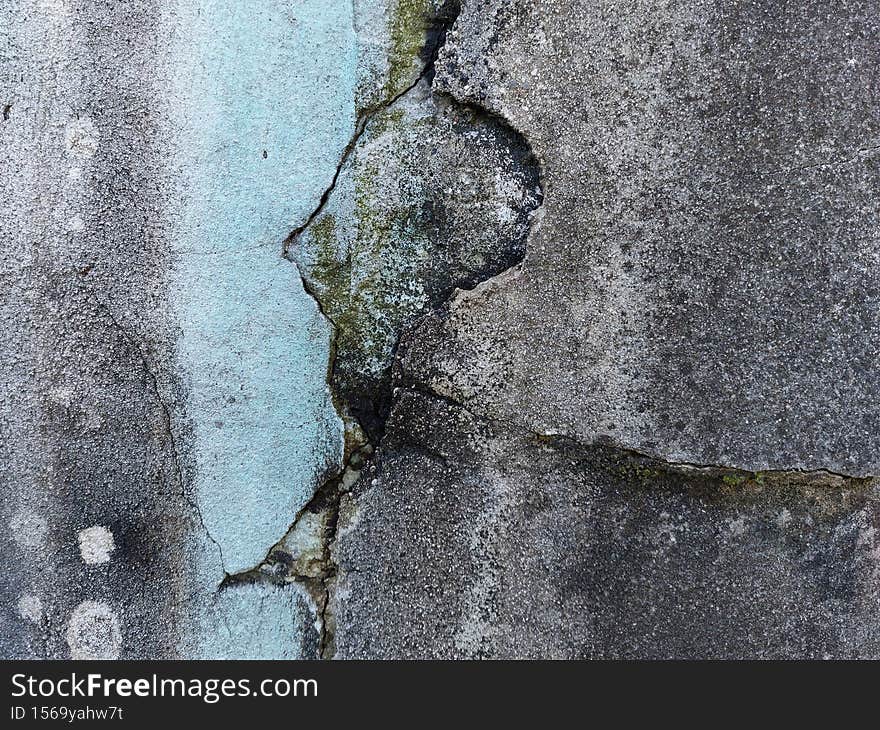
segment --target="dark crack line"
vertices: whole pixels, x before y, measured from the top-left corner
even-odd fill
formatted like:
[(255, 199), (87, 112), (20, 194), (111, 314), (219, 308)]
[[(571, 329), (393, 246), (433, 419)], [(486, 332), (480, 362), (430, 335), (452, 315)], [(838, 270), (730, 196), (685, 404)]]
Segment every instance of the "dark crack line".
[(115, 316), (110, 308), (96, 293), (87, 291), (87, 293), (137, 354), (146, 373), (151, 383), (152, 388), (160, 405), (164, 429), (168, 437), (173, 467), (180, 490), (181, 495), (185, 502), (195, 513), (201, 527), (208, 538), (216, 547), (218, 551), (222, 570), (226, 576), (224, 557), (221, 546), (211, 533), (206, 524), (202, 513), (197, 503), (188, 493), (183, 473), (181, 458), (174, 433), (172, 416), (170, 408), (162, 395), (158, 378), (151, 366), (145, 351), (138, 340)]
[(856, 149), (853, 155), (847, 158), (836, 160), (829, 160), (810, 163), (798, 166), (784, 167), (767, 170), (757, 170), (753, 173), (759, 177), (763, 177), (780, 175), (819, 168), (830, 168), (844, 166), (854, 163), (863, 156), (880, 150), (880, 145), (875, 145)]
[[(280, 586), (293, 582), (303, 586), (309, 593), (315, 605), (316, 615), (320, 623), (318, 657), (324, 659), (332, 658), (334, 650), (333, 631), (328, 627), (332, 621), (331, 586), (337, 575), (337, 568), (331, 554), (336, 540), (341, 499), (347, 492), (342, 483), (347, 471), (354, 468), (352, 461), (356, 454), (362, 458), (362, 469), (366, 462), (363, 446), (353, 452), (333, 474), (322, 479), (312, 498), (299, 511), (283, 537), (269, 549), (265, 558), (258, 566), (233, 574), (227, 574), (219, 587), (218, 592), (240, 585), (267, 583)], [(303, 518), (308, 513), (327, 516), (321, 537), (321, 571), (317, 576), (286, 573), (281, 576), (267, 569), (275, 560), (274, 554), (285, 537), (295, 531)]]
[(509, 429), (517, 433), (548, 441), (565, 442), (577, 448), (605, 447), (635, 458), (648, 459), (669, 470), (698, 471), (709, 473), (748, 475), (760, 474), (772, 477), (807, 477), (820, 475), (848, 482), (869, 482), (878, 478), (876, 474), (855, 475), (836, 471), (824, 467), (806, 468), (765, 468), (756, 470), (729, 465), (669, 460), (660, 454), (623, 445), (606, 435), (601, 435), (592, 440), (586, 440), (566, 434), (549, 434), (539, 432), (511, 419), (498, 416), (478, 413), (463, 402), (439, 392), (422, 382), (408, 377), (397, 385), (398, 390), (418, 394), (444, 403), (454, 409), (459, 409), (475, 420)]
[(334, 190), (344, 167), (372, 118), (391, 107), (417, 87), (423, 79), (431, 80), (434, 74), (436, 61), (445, 42), (447, 32), (455, 22), (460, 12), (459, 2), (451, 1), (445, 4), (433, 19), (439, 29), (434, 38), (427, 37), (423, 53), (427, 50), (427, 58), (415, 80), (401, 91), (389, 98), (374, 105), (358, 114), (353, 134), (343, 151), (329, 185), (322, 194), (317, 205), (302, 224), (293, 230), (284, 241), (282, 247), (282, 257), (291, 261), (289, 250), (299, 237), (314, 221), (322, 212)]
[[(357, 119), (354, 132), (342, 153), (329, 185), (322, 194), (317, 205), (302, 224), (293, 230), (282, 243), (282, 257), (295, 265), (304, 290), (314, 301), (320, 313), (333, 329), (330, 339), (326, 380), (336, 412), (343, 422), (356, 423), (363, 434), (368, 432), (349, 411), (347, 404), (340, 401), (333, 384), (337, 353), (337, 344), (340, 330), (338, 325), (325, 309), (320, 297), (290, 252), (301, 236), (322, 213), (335, 190), (342, 172), (370, 123), (376, 116), (390, 108), (412, 91), (424, 80), (431, 80), (438, 55), (445, 41), (446, 33), (457, 18), (457, 12), (451, 17), (440, 17), (443, 26), (434, 39), (427, 39), (428, 57), (421, 70), (412, 83), (390, 98), (360, 113)], [(342, 480), (351, 465), (351, 458), (372, 446), (368, 440), (350, 453), (345, 453), (338, 471), (320, 481), (311, 500), (299, 512), (285, 535), (290, 534), (307, 511), (314, 511), (316, 506), (327, 511), (329, 520), (321, 543), (326, 567), (319, 579), (292, 576), (294, 582), (309, 584), (317, 580), (320, 584), (320, 601), (316, 599), (320, 629), (318, 656), (323, 659), (330, 659), (335, 652), (334, 627), (330, 627), (332, 586), (337, 576), (337, 568), (331, 554), (337, 538), (340, 503), (345, 490), (340, 488)], [(258, 567), (234, 576), (228, 576), (221, 585), (221, 589), (240, 581), (271, 580)]]
[[(271, 582), (277, 584), (288, 582), (282, 577), (278, 577), (263, 571), (262, 568), (273, 561), (273, 555), (280, 543), (290, 534), (296, 530), (304, 516), (308, 513), (317, 514), (331, 506), (333, 502), (333, 495), (327, 493), (332, 489), (337, 489), (348, 466), (348, 461), (338, 473), (320, 480), (321, 485), (305, 505), (299, 509), (296, 515), (282, 537), (270, 547), (265, 556), (256, 566), (231, 574), (227, 574), (219, 587), (221, 591), (238, 584), (260, 582)], [(316, 579), (312, 577), (292, 576), (296, 582), (305, 582)], [(328, 547), (322, 544), (322, 548)]]
[(846, 482), (868, 482), (878, 477), (873, 474), (857, 475), (834, 471), (825, 467), (805, 468), (792, 467), (786, 468), (766, 468), (754, 470), (746, 468), (720, 464), (706, 464), (683, 461), (671, 461), (658, 454), (622, 445), (608, 437), (601, 437), (588, 444), (567, 436), (573, 443), (583, 445), (607, 446), (622, 453), (629, 454), (636, 457), (647, 458), (673, 469), (744, 474), (759, 474), (771, 476), (786, 477), (800, 476), (805, 477), (820, 475), (842, 480)]
[(413, 90), (430, 72), (431, 64), (426, 64), (413, 82), (388, 100), (375, 105), (359, 114), (355, 126), (355, 131), (344, 149), (333, 175), (330, 184), (323, 192), (316, 207), (312, 211), (303, 224), (294, 229), (283, 242), (282, 251), (282, 257), (291, 261), (290, 250), (304, 231), (308, 229), (324, 209), (336, 187), (342, 171), (370, 122), (374, 117), (388, 109)]
[(318, 655), (319, 659), (333, 659), (333, 652), (331, 636), (334, 632), (328, 627), (330, 598), (330, 589), (329, 584), (330, 580), (335, 580), (336, 576), (336, 571), (324, 581), (323, 603), (319, 612), (321, 627), (319, 638)]

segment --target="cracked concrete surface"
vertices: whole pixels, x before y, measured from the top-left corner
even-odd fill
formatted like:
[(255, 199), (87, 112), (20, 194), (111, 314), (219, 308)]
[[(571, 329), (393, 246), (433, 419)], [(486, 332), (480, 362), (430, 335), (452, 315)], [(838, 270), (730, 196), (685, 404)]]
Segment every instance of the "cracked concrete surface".
[(544, 204), (521, 265), (453, 299), (405, 333), (397, 351), (394, 404), (373, 470), (345, 500), (337, 541), (336, 642), (339, 657), (877, 657), (877, 460), (877, 189), (877, 6), (856, 2), (826, 13), (825, 4), (520, 2), (467, 2), (437, 61), (434, 89), (503, 117), (529, 141), (543, 169)]
[(456, 288), (467, 289), (522, 260), (531, 220), (541, 201), (538, 168), (526, 143), (499, 121), (434, 96), (423, 80), (372, 118), (357, 139), (318, 215), (288, 243), (288, 255), (296, 262), (307, 287), (335, 328), (331, 385), (347, 416), (354, 418), (373, 440), (379, 439), (388, 404), (391, 364), (401, 332), (422, 316), (443, 304)]
[(564, 3), (545, 1), (468, 3), (441, 55), (435, 85), (461, 100), (474, 100), (504, 116), (529, 139), (545, 170), (546, 199), (541, 227), (531, 239), (522, 270), (475, 297), (458, 297), (443, 315), (426, 324), (407, 356), (407, 367), (435, 388), (486, 414), (511, 418), (536, 431), (565, 434), (589, 442), (603, 438), (674, 461), (726, 464), (747, 469), (822, 468), (857, 475), (878, 473), (878, 420), (874, 363), (878, 352), (876, 250), (878, 165), (877, 6), (872, 3), (753, 3)]
[[(47, 524), (40, 554), (26, 555), (9, 534), (4, 555), (22, 568), (3, 579), (4, 653), (11, 656), (70, 656), (64, 631), (83, 600), (101, 604), (118, 624), (106, 656), (299, 656), (312, 620), (302, 622), (287, 609), (303, 599), (294, 585), (284, 594), (250, 586), (217, 593), (224, 576), (259, 561), (312, 496), (315, 481), (342, 453), (342, 430), (319, 363), (326, 362), (330, 335), (313, 302), (279, 254), (282, 239), (311, 209), (354, 124), (357, 53), (350, 6), (331, 13), (319, 2), (263, 3), (241, 23), (245, 9), (240, 3), (22, 1), (3, 5), (3, 89), (11, 104), (4, 126), (4, 218), (10, 223), (3, 253), (4, 393), (3, 426), (4, 522)], [(106, 566), (82, 565), (75, 534), (93, 525), (110, 526), (117, 548)], [(24, 623), (15, 608), (22, 597), (39, 599), (45, 619)], [(254, 642), (255, 626), (266, 626), (267, 642)]]
[[(844, 479), (824, 475), (758, 474), (683, 468), (602, 445), (585, 446), (568, 439), (533, 434), (505, 423), (479, 418), (450, 402), (410, 389), (399, 390), (376, 469), (357, 487), (341, 513), (337, 551), (340, 569), (335, 598), (337, 657), (526, 658), (864, 657), (878, 654), (878, 484), (872, 480)], [(380, 616), (382, 631), (372, 630)]]
[(0, 647), (4, 656), (96, 658), (689, 657), (880, 657), (877, 367), (880, 7), (876, 2), (609, 2), (598, 0), (397, 0), (237, 2), (14, 0), (0, 10), (4, 225), (0, 428), (2, 552), (8, 566), (0, 583)]

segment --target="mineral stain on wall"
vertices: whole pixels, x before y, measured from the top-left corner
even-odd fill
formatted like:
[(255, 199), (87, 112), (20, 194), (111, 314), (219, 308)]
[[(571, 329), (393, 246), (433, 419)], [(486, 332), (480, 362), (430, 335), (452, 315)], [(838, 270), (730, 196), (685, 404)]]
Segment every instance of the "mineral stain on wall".
[(342, 500), (336, 534), (337, 579), (331, 598), (338, 657), (873, 657), (878, 655), (878, 531), (876, 447), (876, 272), (865, 264), (877, 247), (877, 94), (874, 85), (880, 40), (876, 4), (853, 3), (830, 11), (826, 3), (608, 3), (544, 0), (476, 0), (466, 3), (436, 62), (435, 89), (503, 116), (528, 139), (541, 163), (545, 193), (540, 225), (532, 228), (522, 264), (422, 318), (399, 341), (394, 368), (394, 395), (384, 438), (370, 470)]
[[(286, 531), (325, 475), (342, 458), (342, 429), (325, 380), (331, 331), (293, 268), (280, 255), (283, 239), (315, 206), (353, 132), (368, 59), (384, 78), (376, 87), (388, 91), (407, 81), (406, 59), (397, 54), (392, 74), (384, 3), (271, 2), (252, 7), (238, 2), (83, 4), (59, 1), (7, 5), (3, 50), (19, 66), (3, 69), (12, 100), (6, 105), (3, 133), (20, 156), (18, 173), (8, 176), (10, 219), (17, 223), (4, 269), (25, 296), (4, 300), (4, 321), (14, 335), (7, 344), (10, 384), (25, 397), (20, 407), (4, 410), (4, 514), (12, 527), (8, 555), (20, 555), (22, 571), (6, 578), (6, 653), (66, 656), (68, 639), (97, 653), (87, 634), (69, 627), (79, 599), (92, 601), (74, 625), (107, 625), (112, 656), (295, 656), (309, 651), (315, 608), (297, 587), (230, 585), (226, 577), (257, 565)], [(69, 560), (76, 589), (40, 578), (41, 549), (51, 541)], [(103, 391), (113, 396), (112, 420), (94, 408), (66, 426), (58, 416)], [(95, 560), (94, 540), (82, 557), (78, 535), (97, 526), (107, 529), (115, 542), (107, 560)], [(87, 373), (67, 365), (69, 384), (55, 374), (52, 352), (88, 364)], [(56, 324), (30, 303), (49, 295), (68, 316)], [(56, 431), (60, 440), (48, 449), (28, 448), (24, 435)], [(95, 430), (108, 450), (108, 473), (100, 473), (102, 454), (85, 436)], [(37, 174), (47, 159), (58, 160), (53, 175)], [(40, 376), (31, 378), (29, 360), (44, 364)], [(30, 458), (40, 452), (53, 455), (45, 467)], [(138, 590), (137, 580), (148, 580), (157, 596)], [(382, 21), (364, 30), (362, 19), (371, 13)], [(30, 39), (47, 35), (45, 51)], [(96, 606), (113, 617), (99, 621)], [(61, 404), (36, 407), (48, 397)]]
[(332, 385), (348, 411), (375, 441), (381, 436), (381, 422), (387, 416), (390, 394), (390, 370), (399, 334), (424, 314), (441, 306), (456, 288), (467, 289), (520, 261), (525, 252), (525, 240), (541, 195), (537, 165), (524, 141), (498, 120), (432, 95), (425, 79), (404, 96), (373, 116), (341, 171), (334, 189), (316, 220), (291, 243), (290, 251), (308, 286), (336, 329)]

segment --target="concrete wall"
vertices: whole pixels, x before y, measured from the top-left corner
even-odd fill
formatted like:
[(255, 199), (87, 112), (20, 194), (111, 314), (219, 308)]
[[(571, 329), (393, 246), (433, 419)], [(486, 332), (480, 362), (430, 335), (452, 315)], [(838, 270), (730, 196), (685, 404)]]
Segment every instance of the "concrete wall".
[(595, 0), (130, 0), (12, 0), (0, 9), (2, 175), (0, 476), (1, 644), (4, 656), (98, 658), (880, 656), (878, 564), (878, 254), (880, 5), (873, 2), (602, 2)]

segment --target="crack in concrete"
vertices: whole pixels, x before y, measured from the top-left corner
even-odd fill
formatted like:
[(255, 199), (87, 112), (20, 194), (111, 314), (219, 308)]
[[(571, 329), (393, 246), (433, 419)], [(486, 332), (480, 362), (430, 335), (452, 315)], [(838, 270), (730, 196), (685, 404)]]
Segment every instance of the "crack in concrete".
[(735, 466), (720, 464), (705, 464), (683, 461), (675, 461), (669, 460), (655, 453), (622, 445), (609, 438), (602, 437), (591, 443), (585, 443), (575, 439), (569, 439), (574, 443), (582, 445), (600, 445), (612, 448), (619, 452), (636, 457), (647, 458), (673, 469), (703, 472), (709, 474), (715, 474), (724, 473), (729, 474), (752, 475), (758, 474), (769, 477), (780, 477), (789, 479), (793, 482), (803, 479), (817, 477), (825, 477), (835, 480), (840, 480), (845, 483), (868, 483), (878, 478), (873, 474), (860, 475), (837, 472), (823, 467), (807, 468), (763, 468), (755, 471)]
[[(566, 443), (577, 448), (604, 447), (615, 451), (624, 456), (649, 460), (657, 466), (671, 471), (698, 472), (711, 476), (757, 477), (787, 481), (791, 484), (821, 481), (831, 486), (856, 484), (865, 485), (873, 483), (880, 475), (871, 474), (861, 475), (838, 472), (823, 467), (807, 468), (766, 468), (755, 470), (724, 464), (712, 464), (670, 460), (656, 453), (624, 445), (607, 436), (602, 435), (590, 442), (567, 434), (551, 433), (542, 433), (510, 419), (476, 412), (461, 401), (439, 392), (422, 382), (403, 377), (396, 384), (396, 390), (415, 393), (440, 401), (455, 409), (460, 409), (477, 421), (504, 427), (517, 433), (550, 443)], [(446, 457), (438, 453), (437, 457), (446, 462)]]
[[(321, 659), (331, 659), (335, 653), (335, 621), (331, 600), (338, 569), (332, 553), (336, 541), (341, 500), (359, 476), (361, 470), (373, 456), (373, 447), (366, 435), (367, 431), (351, 413), (347, 403), (342, 402), (333, 380), (337, 356), (338, 325), (326, 310), (319, 294), (313, 288), (304, 272), (290, 252), (302, 234), (322, 213), (338, 183), (342, 171), (373, 118), (391, 107), (415, 89), (423, 80), (432, 81), (436, 62), (447, 35), (460, 13), (459, 3), (451, 2), (444, 6), (428, 27), (425, 47), (420, 55), (427, 60), (415, 80), (399, 93), (359, 115), (353, 135), (344, 149), (329, 186), (324, 191), (317, 205), (302, 224), (292, 231), (283, 244), (281, 256), (295, 265), (305, 292), (314, 300), (319, 311), (332, 328), (327, 373), (327, 382), (336, 411), (347, 426), (354, 426), (356, 433), (352, 444), (348, 438), (341, 468), (320, 483), (313, 498), (300, 512), (285, 537), (294, 534), (305, 514), (326, 511), (326, 523), (322, 535), (323, 569), (317, 578), (293, 574), (285, 579), (305, 584), (312, 592), (317, 608), (320, 625), (318, 654)], [(243, 582), (262, 580), (285, 582), (271, 575), (273, 559), (283, 539), (269, 552), (265, 561), (254, 569), (227, 578), (220, 588)], [(466, 109), (476, 116), (490, 119), (514, 131), (507, 120), (475, 104), (459, 102), (450, 95), (433, 92)], [(502, 274), (520, 264), (521, 258), (496, 275)], [(532, 149), (523, 136), (517, 133), (524, 141), (530, 153)], [(538, 207), (544, 202), (542, 195)], [(530, 220), (530, 227), (534, 221), (534, 215)], [(540, 181), (541, 171), (539, 166), (538, 175)], [(381, 420), (387, 420), (387, 412)]]
[(760, 177), (779, 175), (818, 168), (827, 167), (838, 167), (851, 164), (857, 160), (862, 156), (880, 150), (880, 145), (875, 145), (856, 149), (853, 155), (849, 157), (837, 160), (829, 160), (805, 164), (798, 166), (784, 167), (767, 170), (756, 170), (754, 174)]
[[(335, 580), (337, 568), (332, 555), (338, 524), (340, 501), (353, 482), (352, 473), (358, 474), (372, 452), (370, 445), (364, 445), (350, 454), (338, 471), (323, 480), (313, 496), (306, 505), (301, 508), (282, 539), (270, 548), (265, 558), (255, 567), (233, 574), (227, 574), (218, 588), (218, 592), (236, 586), (263, 582), (275, 585), (283, 585), (292, 582), (302, 585), (309, 593), (315, 605), (320, 626), (318, 652), (319, 658), (333, 658), (333, 618), (330, 603), (331, 584)], [(294, 568), (296, 560), (284, 547), (286, 540), (297, 532), (303, 524), (307, 515), (316, 515), (323, 521), (320, 538), (320, 561), (312, 569), (312, 574)]]
[(427, 55), (427, 59), (418, 75), (407, 87), (390, 97), (360, 112), (357, 117), (354, 131), (341, 155), (329, 185), (322, 194), (317, 205), (302, 224), (294, 229), (282, 243), (282, 257), (295, 264), (289, 253), (291, 247), (299, 237), (320, 215), (337, 185), (340, 174), (370, 122), (374, 117), (388, 109), (416, 88), (422, 80), (433, 76), (435, 64), (441, 49), (445, 42), (446, 34), (452, 26), (460, 13), (460, 7), (457, 0), (448, 0), (445, 6), (441, 8), (433, 19), (433, 27), (429, 21), (425, 47), (422, 53)]
[(196, 500), (188, 493), (182, 467), (182, 461), (173, 428), (173, 420), (170, 407), (162, 395), (158, 377), (150, 365), (146, 352), (136, 337), (118, 320), (109, 306), (94, 292), (84, 289), (86, 293), (95, 303), (99, 310), (103, 312), (109, 320), (130, 346), (137, 355), (146, 374), (159, 404), (162, 415), (163, 426), (168, 439), (174, 473), (184, 502), (193, 510), (202, 529), (207, 537), (216, 547), (218, 551), (221, 568), (226, 576), (225, 565), (222, 548), (219, 543), (213, 536), (207, 526), (200, 508)]
[(429, 66), (426, 65), (413, 82), (404, 89), (389, 99), (373, 106), (359, 114), (355, 124), (355, 131), (344, 149), (333, 175), (329, 185), (322, 194), (317, 205), (311, 212), (303, 223), (292, 231), (284, 241), (282, 247), (282, 257), (296, 264), (289, 253), (291, 248), (297, 241), (303, 232), (308, 229), (324, 209), (337, 185), (339, 178), (344, 167), (372, 119), (377, 115), (391, 107), (414, 89), (428, 73)]

